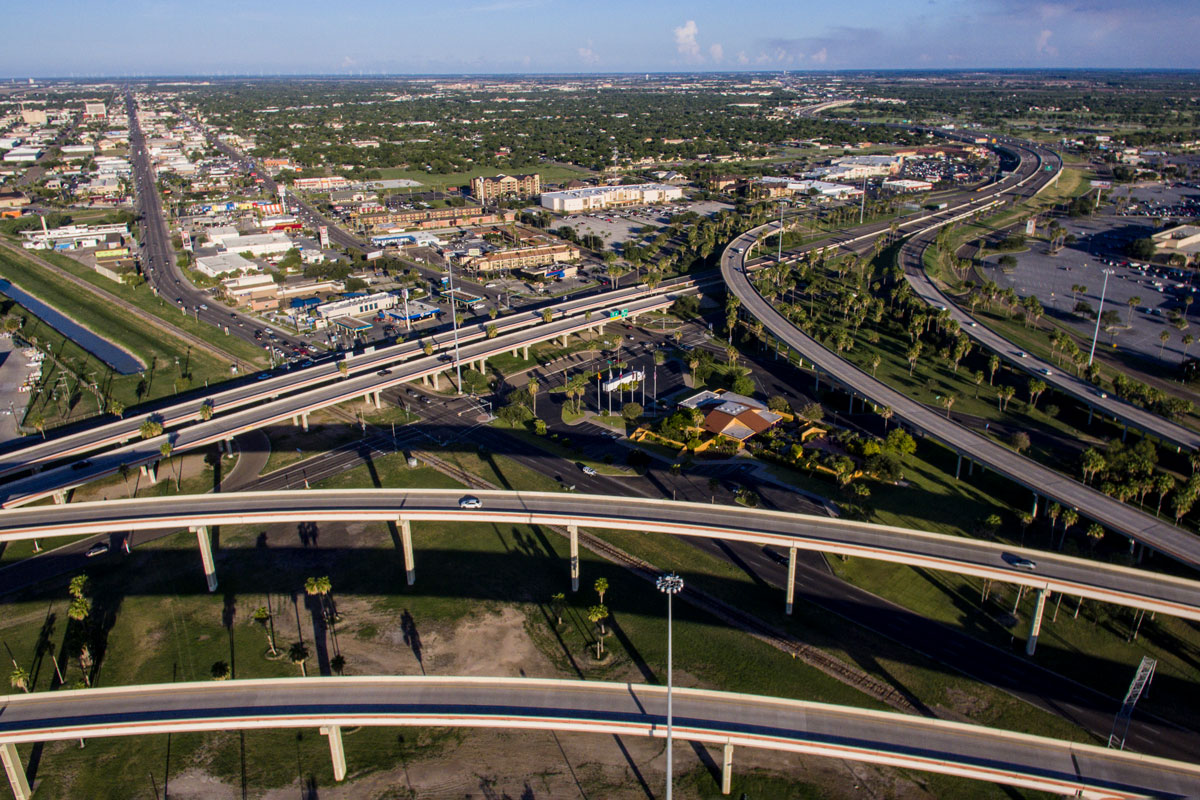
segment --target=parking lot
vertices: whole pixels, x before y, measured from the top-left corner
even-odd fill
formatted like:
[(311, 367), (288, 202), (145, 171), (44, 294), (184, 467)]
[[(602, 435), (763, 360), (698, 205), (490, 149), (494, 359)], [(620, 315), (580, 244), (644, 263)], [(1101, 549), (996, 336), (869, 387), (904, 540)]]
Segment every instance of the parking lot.
[[(1101, 329), (1099, 343), (1108, 347), (1111, 339), (1118, 348), (1173, 366), (1184, 360), (1183, 335), (1200, 336), (1200, 328), (1195, 327), (1194, 306), (1189, 314), (1184, 297), (1195, 296), (1190, 274), (1171, 275), (1167, 270), (1140, 269), (1121, 265), (1132, 261), (1122, 253), (1126, 243), (1155, 231), (1148, 221), (1102, 214), (1098, 217), (1060, 220), (1060, 224), (1076, 235), (1078, 243), (1049, 256), (1047, 243), (1035, 240), (1031, 250), (1014, 254), (1019, 265), (1008, 275), (997, 267), (999, 255), (988, 256), (983, 273), (1002, 288), (1013, 287), (1020, 296), (1036, 295), (1049, 316), (1068, 324), (1089, 341), (1095, 329), (1095, 317), (1086, 318), (1073, 312), (1076, 303), (1083, 300), (1098, 312), (1105, 268), (1110, 271), (1103, 310), (1116, 310), (1130, 328), (1117, 331), (1115, 338)], [(1189, 328), (1179, 331), (1172, 325), (1167, 314), (1174, 309), (1184, 313)], [(1170, 336), (1164, 349), (1159, 337), (1166, 330)], [(1200, 347), (1190, 347), (1187, 356), (1200, 354)], [(1072, 292), (1072, 286), (1086, 286), (1085, 292)], [(1130, 299), (1138, 298), (1131, 311)]]

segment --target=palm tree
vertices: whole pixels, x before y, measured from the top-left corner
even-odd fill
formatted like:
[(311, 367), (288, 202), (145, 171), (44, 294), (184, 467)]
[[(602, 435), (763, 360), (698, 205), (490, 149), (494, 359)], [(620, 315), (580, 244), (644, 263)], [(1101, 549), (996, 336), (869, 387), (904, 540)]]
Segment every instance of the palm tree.
[(1105, 532), (1103, 526), (1098, 523), (1092, 523), (1086, 531), (1086, 535), (1090, 544), (1094, 547), (1104, 536)]
[[(1182, 337), (1181, 341), (1183, 345), (1183, 350), (1182, 352), (1185, 359), (1187, 358), (1188, 347), (1195, 342), (1195, 338), (1190, 334), (1186, 334)], [(1191, 299), (1190, 297), (1186, 299)]]
[(20, 666), (14, 665), (14, 669), (10, 674), (10, 684), (13, 689), (19, 689), (27, 693), (31, 691), (29, 684), (30, 680), (30, 676), (29, 672)]
[[(160, 446), (160, 453), (163, 459), (169, 463), (173, 449), (173, 445), (168, 441), (164, 441)], [(179, 481), (177, 478), (177, 492), (179, 489)]]
[(1142, 302), (1142, 298), (1139, 296), (1131, 296), (1127, 301), (1127, 303), (1129, 310), (1127, 314), (1126, 326), (1131, 326), (1132, 313), (1136, 306)]
[(606, 632), (602, 621), (610, 616), (607, 608), (602, 604), (590, 606), (587, 612), (587, 617), (597, 628), (597, 660), (601, 657), (604, 651), (603, 644), (603, 640)]
[(39, 412), (30, 415), (26, 422), (30, 425), (42, 435), (44, 440), (46, 437), (45, 431), (46, 423), (45, 416)]
[(121, 418), (125, 410), (125, 405), (121, 401), (113, 399), (108, 401), (107, 410), (112, 414), (118, 418)]
[(268, 636), (269, 649), (272, 656), (276, 655), (277, 652), (275, 644), (272, 615), (266, 606), (261, 606), (253, 613), (252, 617), (255, 622), (262, 625), (267, 632)]
[(82, 623), (86, 620), (90, 613), (91, 609), (91, 600), (86, 597), (77, 597), (70, 602), (67, 613), (69, 618), (74, 621)]
[(921, 353), (922, 346), (920, 342), (914, 342), (905, 353), (910, 366), (909, 376), (911, 376)]
[(338, 362), (337, 367), (339, 374), (340, 372), (341, 377), (346, 378), (348, 375), (348, 363), (344, 360)]
[(731, 344), (727, 344), (726, 349), (726, 354), (730, 365), (735, 367), (739, 354), (737, 348)]
[(1161, 510), (1161, 506), (1166, 495), (1174, 489), (1176, 484), (1176, 480), (1171, 474), (1159, 472), (1154, 478), (1152, 484), (1153, 490), (1157, 493), (1158, 497), (1156, 508), (1156, 516), (1158, 516)]
[(604, 600), (604, 595), (607, 590), (609, 585), (606, 578), (601, 577), (596, 579), (594, 584), (594, 588), (598, 595), (600, 604), (603, 604)]
[(947, 418), (950, 418), (950, 411), (956, 399), (956, 395), (949, 393), (942, 397), (941, 403), (946, 409), (946, 414)]
[(1015, 394), (1015, 388), (1011, 386), (1003, 386), (998, 391), (998, 397), (1003, 401), (1000, 409), (1005, 411), (1009, 402)]
[(200, 406), (199, 415), (203, 421), (207, 421), (211, 419), (214, 413), (214, 407), (211, 400), (207, 400)]
[(1166, 345), (1170, 338), (1170, 332), (1164, 329), (1160, 332), (1159, 337), (1161, 343), (1160, 348), (1160, 359), (1162, 356)]
[(434, 351), (434, 347), (432, 342), (426, 341), (423, 345), (423, 351), (427, 357), (428, 356), (432, 355)]
[(289, 659), (293, 665), (299, 666), (302, 672), (302, 676), (307, 677), (306, 665), (306, 661), (309, 655), (306, 645), (301, 641), (293, 642), (289, 649)]
[(876, 371), (881, 362), (881, 358), (877, 353), (870, 356), (870, 361), (871, 371), (872, 377), (875, 377)]
[(562, 624), (562, 615), (565, 604), (565, 594), (561, 592), (554, 594), (551, 598), (551, 606), (556, 618), (556, 624), (561, 627)]
[(1073, 509), (1065, 509), (1062, 514), (1062, 519), (1063, 529), (1058, 548), (1061, 550), (1067, 534), (1068, 530), (1076, 524), (1079, 520), (1079, 513)]
[(72, 578), (69, 584), (68, 591), (71, 597), (78, 599), (85, 596), (89, 587), (89, 578), (85, 575), (77, 575)]
[(878, 413), (885, 422), (885, 433), (886, 433), (890, 419), (894, 415), (894, 411), (888, 406), (884, 406), (879, 409)]
[(156, 420), (147, 418), (139, 427), (139, 433), (143, 439), (148, 439), (153, 438), (159, 435), (163, 432), (163, 425)]
[(536, 418), (536, 396), (540, 387), (536, 378), (531, 376), (528, 380), (526, 388), (531, 400), (531, 410)]
[(998, 356), (993, 354), (989, 357), (988, 362), (989, 377), (988, 378), (989, 386), (993, 385), (994, 375), (1000, 364), (1000, 360)]

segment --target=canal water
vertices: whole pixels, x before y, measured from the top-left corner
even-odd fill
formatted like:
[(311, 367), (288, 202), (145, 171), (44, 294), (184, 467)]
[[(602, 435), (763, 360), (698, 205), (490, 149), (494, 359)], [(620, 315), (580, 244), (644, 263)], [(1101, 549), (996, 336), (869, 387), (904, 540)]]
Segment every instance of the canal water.
[(56, 310), (4, 279), (0, 279), (0, 294), (7, 296), (27, 309), (33, 314), (63, 335), (77, 344), (121, 374), (127, 375), (139, 372), (144, 368), (135, 357), (127, 351), (87, 330)]

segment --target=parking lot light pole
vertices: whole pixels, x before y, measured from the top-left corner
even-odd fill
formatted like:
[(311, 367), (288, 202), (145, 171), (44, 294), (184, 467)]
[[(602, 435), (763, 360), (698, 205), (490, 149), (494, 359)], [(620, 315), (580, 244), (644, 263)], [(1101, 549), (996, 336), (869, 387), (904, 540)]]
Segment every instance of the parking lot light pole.
[(666, 800), (672, 800), (672, 761), (673, 753), (672, 748), (673, 726), (673, 674), (672, 670), (673, 648), (672, 613), (672, 597), (683, 589), (684, 583), (682, 578), (674, 573), (658, 577), (656, 584), (658, 590), (666, 594), (668, 599), (667, 674), (667, 730), (666, 753)]
[(1093, 340), (1089, 354), (1088, 366), (1091, 366), (1093, 359), (1096, 346), (1106, 291), (1108, 276), (1114, 271), (1106, 269), (1102, 270), (1104, 278), (1100, 300), (1099, 307), (1097, 314)]

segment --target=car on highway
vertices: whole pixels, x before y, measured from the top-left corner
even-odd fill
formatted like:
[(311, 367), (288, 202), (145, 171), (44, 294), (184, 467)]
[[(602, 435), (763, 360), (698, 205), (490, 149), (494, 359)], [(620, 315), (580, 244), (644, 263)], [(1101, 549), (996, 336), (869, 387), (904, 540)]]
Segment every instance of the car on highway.
[(262, 372), (255, 377), (256, 381), (260, 381), (268, 379), (273, 376), (268, 372)]
[(761, 550), (766, 556), (777, 564), (786, 565), (788, 564), (788, 558), (769, 546), (764, 545)]
[(96, 557), (107, 553), (109, 549), (109, 545), (107, 543), (99, 542), (92, 546), (85, 552), (85, 556), (88, 558)]
[(450, 362), (453, 358), (448, 354), (443, 354), (438, 355), (438, 362)]
[(1015, 351), (1015, 353), (1016, 357), (1021, 358), (1027, 358), (1027, 354), (1023, 351)]
[(462, 509), (478, 509), (482, 508), (482, 502), (477, 497), (468, 495), (459, 499), (459, 507)]
[(596, 470), (593, 467), (586, 465), (581, 466), (581, 471), (586, 475), (590, 476), (594, 476), (598, 474)]
[(1036, 562), (1027, 558), (1013, 554), (1006, 553), (1002, 555), (1002, 559), (1011, 566), (1018, 569), (1035, 570), (1037, 566)]
[(1047, 376), (1052, 376), (1053, 374), (1051, 370), (1047, 368), (1041, 368), (1039, 371), (1043, 374)]
[(392, 370), (387, 368), (379, 370), (376, 374), (379, 376), (386, 376), (392, 374)]

